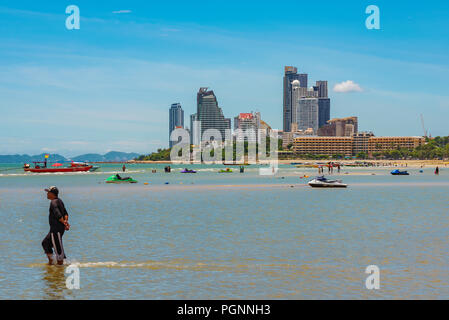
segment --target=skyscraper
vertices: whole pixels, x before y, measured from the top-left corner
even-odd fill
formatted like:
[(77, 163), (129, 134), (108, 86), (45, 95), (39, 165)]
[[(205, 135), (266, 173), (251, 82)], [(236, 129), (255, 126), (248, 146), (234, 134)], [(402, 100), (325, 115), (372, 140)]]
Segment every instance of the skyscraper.
[(321, 98), (328, 98), (328, 81), (316, 81), (316, 86), (318, 90), (318, 97)]
[(315, 134), (318, 130), (319, 113), (318, 115), (319, 106), (318, 103), (319, 99), (311, 97), (304, 97), (299, 99), (298, 103), (298, 107), (296, 123), (298, 124), (298, 130), (306, 130), (312, 128)]
[(300, 88), (307, 88), (308, 84), (308, 74), (297, 74), (297, 67), (287, 66), (284, 68), (283, 91), (283, 128), (284, 132), (291, 132), (291, 124), (293, 121), (292, 105), (293, 107), (292, 98), (292, 82), (298, 79)]
[(197, 113), (190, 115), (190, 144), (193, 145), (198, 145), (199, 143), (199, 135), (200, 129), (197, 125), (196, 123), (197, 119)]
[(170, 140), (171, 133), (177, 128), (182, 127), (180, 128), (184, 128), (184, 112), (182, 108), (180, 103), (174, 103), (169, 110), (169, 147), (172, 148), (175, 143)]
[(318, 98), (318, 107), (319, 117), (318, 124), (319, 128), (325, 126), (330, 119), (330, 99), (326, 97), (327, 98)]
[(218, 105), (217, 99), (213, 91), (207, 88), (203, 87), (199, 91), (197, 95), (197, 107), (196, 120), (201, 122), (201, 128), (200, 133), (201, 139), (205, 131), (209, 129), (214, 129), (218, 130), (221, 134), (222, 140), (226, 140), (226, 129), (231, 129), (231, 119), (224, 117), (222, 110)]

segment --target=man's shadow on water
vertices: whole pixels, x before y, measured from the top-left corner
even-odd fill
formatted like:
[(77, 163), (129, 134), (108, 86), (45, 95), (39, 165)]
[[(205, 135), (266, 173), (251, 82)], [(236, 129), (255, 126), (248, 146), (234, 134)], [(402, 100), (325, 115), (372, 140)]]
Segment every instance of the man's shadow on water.
[(66, 281), (65, 272), (66, 266), (46, 265), (43, 270), (43, 278), (45, 286), (44, 291), (44, 300), (61, 300), (70, 298), (72, 295), (72, 290), (69, 290), (66, 285)]

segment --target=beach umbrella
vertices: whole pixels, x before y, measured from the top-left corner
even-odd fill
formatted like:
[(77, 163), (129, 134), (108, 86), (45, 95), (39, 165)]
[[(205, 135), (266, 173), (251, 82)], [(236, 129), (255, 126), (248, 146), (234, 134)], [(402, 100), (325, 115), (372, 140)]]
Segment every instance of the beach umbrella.
[(53, 167), (60, 167), (64, 165), (60, 163), (56, 163), (51, 166)]

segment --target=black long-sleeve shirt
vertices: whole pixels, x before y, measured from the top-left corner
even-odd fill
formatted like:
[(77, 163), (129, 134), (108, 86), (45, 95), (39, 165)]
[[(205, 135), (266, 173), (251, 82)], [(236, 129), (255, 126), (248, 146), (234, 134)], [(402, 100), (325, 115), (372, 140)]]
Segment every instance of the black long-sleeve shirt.
[(66, 230), (64, 224), (59, 221), (59, 220), (67, 215), (68, 217), (68, 214), (66, 210), (63, 202), (61, 199), (57, 198), (58, 199), (51, 200), (49, 211), (49, 216), (50, 232), (58, 232), (62, 233)]

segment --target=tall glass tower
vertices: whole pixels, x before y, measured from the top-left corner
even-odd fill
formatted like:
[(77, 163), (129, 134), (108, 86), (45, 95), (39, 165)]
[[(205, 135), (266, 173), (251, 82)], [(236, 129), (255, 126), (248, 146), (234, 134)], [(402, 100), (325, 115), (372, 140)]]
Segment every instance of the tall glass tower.
[(173, 131), (178, 127), (180, 127), (184, 128), (184, 112), (182, 108), (180, 103), (174, 103), (169, 110), (169, 147), (172, 148), (175, 143), (170, 140), (170, 136)]
[(330, 99), (328, 98), (318, 98), (319, 112), (319, 127), (321, 127), (325, 126), (330, 119)]
[(297, 74), (297, 67), (287, 66), (284, 68), (283, 91), (283, 128), (284, 132), (291, 132), (291, 123), (295, 121), (292, 109), (293, 105), (294, 105), (292, 95), (292, 82), (298, 79), (300, 88), (307, 88), (308, 84), (308, 74)]
[(224, 117), (222, 109), (218, 105), (217, 99), (213, 91), (207, 88), (203, 87), (199, 91), (197, 95), (197, 109), (196, 120), (201, 122), (201, 138), (204, 132), (209, 129), (215, 129), (221, 132), (222, 140), (226, 139), (225, 132), (226, 129), (231, 129), (231, 119)]

